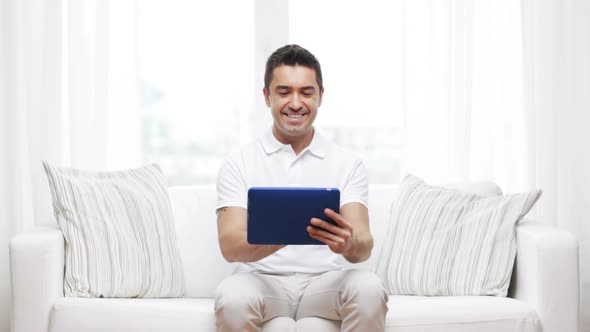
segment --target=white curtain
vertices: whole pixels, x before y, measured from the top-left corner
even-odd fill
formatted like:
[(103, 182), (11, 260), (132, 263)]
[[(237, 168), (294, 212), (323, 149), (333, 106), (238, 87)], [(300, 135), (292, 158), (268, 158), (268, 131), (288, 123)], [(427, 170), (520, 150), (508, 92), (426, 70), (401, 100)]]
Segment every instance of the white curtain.
[(401, 47), (404, 51), (404, 105), (406, 138), (403, 160), (403, 170), (416, 173), (434, 182), (477, 180), (494, 180), (506, 191), (524, 190), (536, 185), (528, 175), (526, 136), (527, 130), (524, 108), (522, 20), (519, 2), (510, 0), (486, 1), (459, 0), (453, 1), (419, 1), (405, 1), (405, 35)]
[(545, 190), (545, 197), (541, 200), (537, 213), (539, 221), (570, 230), (578, 240), (580, 245), (581, 307), (581, 331), (590, 331), (590, 144), (590, 2), (585, 0), (554, 1), (550, 0), (524, 0), (523, 5), (524, 49), (526, 100), (526, 112), (530, 130), (528, 134), (529, 148), (528, 154), (537, 186)]
[(62, 127), (60, 117), (54, 114), (61, 112), (60, 97), (60, 28), (61, 10), (60, 3), (56, 1), (2, 1), (0, 12), (1, 31), (0, 48), (0, 80), (1, 84), (0, 97), (0, 227), (0, 330), (8, 331), (9, 323), (8, 318), (10, 300), (8, 254), (8, 240), (12, 234), (33, 227), (38, 219), (49, 220), (49, 207), (45, 189), (43, 191), (40, 164), (33, 161), (61, 154), (60, 142)]
[(582, 330), (590, 332), (590, 222), (590, 129), (590, 2), (581, 0), (526, 0), (520, 1), (506, 0), (484, 1), (458, 0), (437, 1), (423, 0), (404, 0), (402, 8), (405, 31), (399, 47), (403, 50), (405, 138), (402, 170), (436, 183), (459, 181), (491, 180), (499, 184), (505, 193), (541, 188), (544, 194), (528, 218), (569, 230), (578, 238), (580, 249)]
[(8, 252), (8, 241), (13, 234), (54, 220), (47, 181), (41, 163), (44, 159), (58, 165), (95, 169), (118, 168), (139, 165), (139, 125), (137, 109), (135, 7), (135, 1), (67, 0), (7, 0), (0, 3), (0, 331), (8, 331), (10, 302)]

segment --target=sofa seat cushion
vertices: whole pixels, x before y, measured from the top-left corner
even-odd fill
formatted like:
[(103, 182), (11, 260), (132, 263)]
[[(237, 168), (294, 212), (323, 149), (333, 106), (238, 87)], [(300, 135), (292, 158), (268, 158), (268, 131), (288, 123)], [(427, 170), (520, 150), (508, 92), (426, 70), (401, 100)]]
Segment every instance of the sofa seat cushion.
[(423, 331), (475, 331), (480, 332), (505, 331), (542, 332), (541, 321), (536, 312), (529, 304), (511, 298), (484, 296), (463, 296), (441, 297), (409, 296), (391, 296), (388, 303), (389, 309), (386, 322), (386, 331), (406, 332)]
[[(89, 332), (108, 331), (113, 332), (148, 331), (168, 331), (172, 332), (197, 331), (215, 331), (215, 320), (213, 308), (213, 299), (207, 298), (153, 299), (115, 299), (61, 298), (55, 304), (51, 315), (50, 332), (84, 331)], [(495, 331), (511, 331), (534, 332), (541, 331), (541, 323), (534, 309), (525, 303), (510, 298), (492, 297), (432, 297), (410, 296), (391, 296), (389, 302), (389, 311), (386, 322), (386, 331), (406, 332), (421, 331), (476, 331), (480, 332)], [(310, 318), (298, 322), (299, 331), (316, 330), (320, 327), (323, 331), (338, 330), (338, 323)]]
[(213, 299), (199, 298), (142, 299), (96, 298), (66, 298), (59, 298), (54, 305), (50, 319), (50, 332), (57, 332), (79, 331), (92, 332), (107, 331), (111, 332), (152, 331), (189, 332), (200, 331), (215, 331), (215, 320), (213, 308)]

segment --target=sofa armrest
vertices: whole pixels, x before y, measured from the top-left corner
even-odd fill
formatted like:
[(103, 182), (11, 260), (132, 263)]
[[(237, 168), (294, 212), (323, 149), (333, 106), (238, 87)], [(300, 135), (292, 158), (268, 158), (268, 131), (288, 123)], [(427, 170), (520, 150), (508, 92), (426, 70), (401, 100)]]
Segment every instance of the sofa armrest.
[(10, 257), (12, 297), (11, 332), (48, 332), (50, 313), (57, 298), (63, 297), (64, 259), (64, 239), (61, 231), (56, 228), (38, 228), (12, 237), (9, 245)]
[(509, 292), (509, 296), (530, 304), (536, 310), (542, 321), (545, 332), (579, 332), (579, 276), (578, 245), (576, 239), (568, 232), (557, 228), (539, 224), (529, 221), (523, 221), (517, 228), (517, 253), (514, 273)]

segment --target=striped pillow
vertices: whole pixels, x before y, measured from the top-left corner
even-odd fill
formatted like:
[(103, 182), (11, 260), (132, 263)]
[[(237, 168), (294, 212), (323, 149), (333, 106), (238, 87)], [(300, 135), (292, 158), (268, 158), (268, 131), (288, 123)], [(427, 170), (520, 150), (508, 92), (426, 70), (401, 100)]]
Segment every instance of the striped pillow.
[(538, 189), (529, 193), (486, 197), (461, 191), (428, 185), (416, 177), (409, 175), (401, 182), (399, 196), (392, 205), (389, 228), (377, 263), (376, 272), (383, 280), (389, 293), (401, 295), (440, 295), (444, 296), (479, 295), (506, 296), (516, 253), (515, 229), (518, 222), (531, 208), (543, 192)]
[(65, 276), (64, 285), (65, 295), (71, 297), (179, 297), (184, 293), (184, 273), (176, 242), (176, 238), (170, 204), (168, 197), (166, 180), (160, 168), (155, 164), (126, 171), (96, 172), (54, 167), (42, 161), (48, 177), (56, 219), (65, 239)]

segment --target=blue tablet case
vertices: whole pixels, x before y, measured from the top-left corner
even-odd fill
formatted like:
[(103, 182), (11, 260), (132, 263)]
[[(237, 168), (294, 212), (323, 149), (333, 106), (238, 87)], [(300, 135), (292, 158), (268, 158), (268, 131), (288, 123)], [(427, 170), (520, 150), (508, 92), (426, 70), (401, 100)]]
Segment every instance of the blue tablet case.
[(331, 219), (325, 216), (324, 209), (329, 208), (339, 213), (340, 201), (340, 191), (336, 188), (270, 187), (253, 187), (248, 190), (247, 227), (247, 241), (251, 244), (286, 244), (315, 245), (323, 243), (310, 237), (306, 229), (312, 217), (316, 217), (334, 223)]

